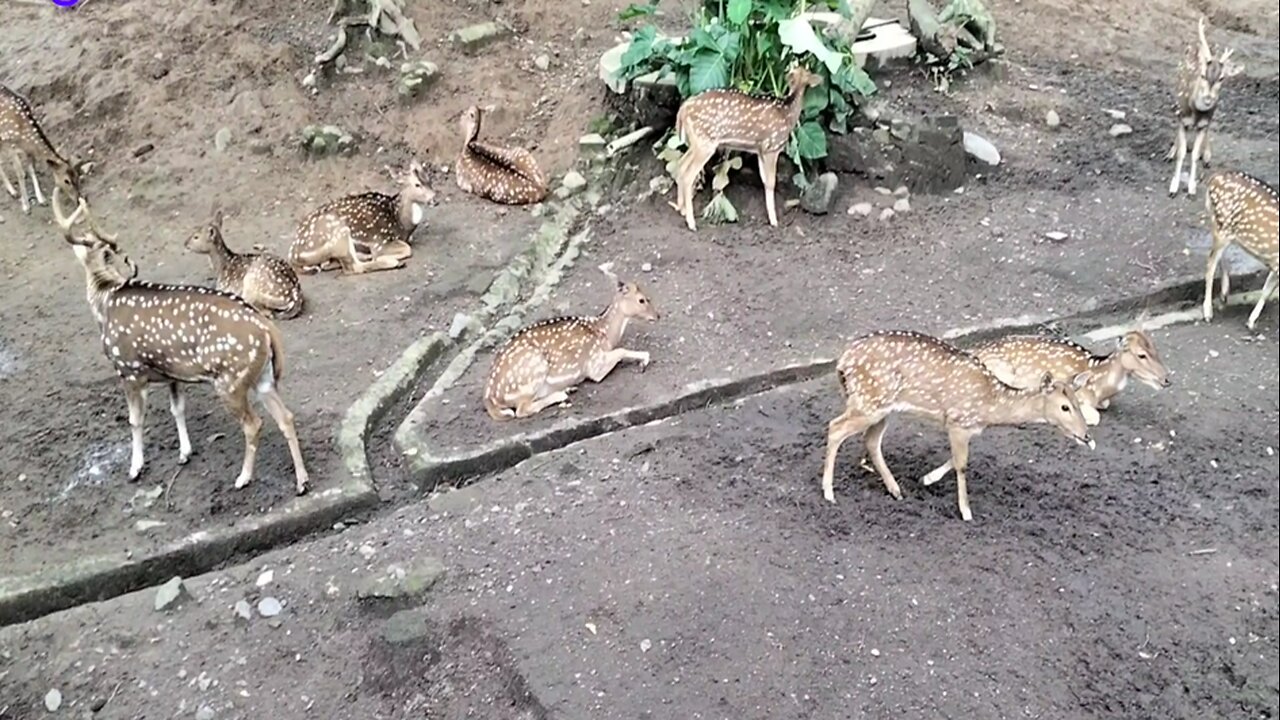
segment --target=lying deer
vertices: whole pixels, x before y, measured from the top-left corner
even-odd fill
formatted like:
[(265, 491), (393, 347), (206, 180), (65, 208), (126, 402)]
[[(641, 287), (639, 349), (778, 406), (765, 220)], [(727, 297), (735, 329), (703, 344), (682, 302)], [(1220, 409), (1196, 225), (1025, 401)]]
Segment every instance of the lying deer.
[(966, 473), (970, 440), (988, 426), (1048, 423), (1083, 445), (1095, 446), (1074, 392), (1088, 379), (1084, 372), (1067, 381), (1056, 381), (1046, 372), (1037, 387), (1019, 390), (1002, 382), (973, 355), (927, 335), (909, 332), (891, 331), (870, 334), (854, 340), (838, 361), (836, 367), (846, 400), (846, 410), (829, 424), (823, 480), (823, 498), (834, 504), (834, 468), (840, 446), (847, 438), (863, 432), (865, 448), (889, 493), (898, 500), (903, 496), (881, 453), (881, 444), (890, 414), (903, 412), (939, 422), (947, 430), (951, 447), (951, 465), (956, 469), (958, 506), (963, 520), (973, 519), (967, 498)]
[(415, 160), (403, 177), (401, 189), (396, 195), (372, 192), (353, 195), (329, 202), (312, 213), (301, 222), (289, 251), (289, 261), (294, 267), (309, 270), (326, 270), (339, 265), (344, 274), (356, 274), (400, 268), (413, 251), (408, 241), (424, 220), (426, 206), (435, 202), (435, 192), (430, 188), (424, 168)]
[(186, 249), (196, 253), (208, 255), (214, 272), (217, 289), (240, 296), (256, 309), (270, 316), (285, 319), (296, 317), (302, 310), (304, 301), (299, 280), (292, 266), (281, 258), (271, 254), (237, 253), (228, 247), (222, 234), (222, 211), (218, 210), (209, 224), (194, 232), (185, 242)]
[(460, 122), (464, 143), (455, 165), (455, 183), (465, 192), (500, 203), (517, 205), (541, 202), (548, 193), (548, 180), (530, 152), (523, 148), (482, 143), (478, 140), (482, 121), (482, 108), (472, 105), (461, 115)]
[[(1153, 340), (1145, 331), (1130, 331), (1121, 338), (1116, 349), (1108, 355), (1096, 355), (1087, 349), (1065, 339), (1042, 336), (1011, 335), (981, 344), (969, 349), (999, 380), (1015, 388), (1034, 388), (1041, 384), (1046, 373), (1055, 380), (1063, 381), (1084, 377), (1083, 386), (1076, 388), (1074, 392), (1087, 425), (1094, 426), (1100, 422), (1100, 411), (1109, 408), (1111, 400), (1126, 387), (1130, 375), (1154, 389), (1169, 388), (1168, 370), (1160, 359)], [(941, 480), (953, 467), (949, 461), (926, 475), (920, 482), (927, 486)]]
[(522, 329), (505, 344), (495, 357), (484, 393), (485, 408), (492, 419), (526, 418), (549, 406), (567, 401), (569, 395), (585, 378), (599, 383), (623, 360), (637, 361), (643, 370), (651, 360), (648, 352), (634, 351), (617, 347), (631, 318), (642, 318), (654, 323), (660, 317), (645, 293), (633, 282), (623, 282), (613, 275), (609, 265), (600, 267), (617, 285), (613, 300), (603, 313), (595, 317), (567, 317), (544, 320)]
[(1223, 256), (1229, 245), (1236, 244), (1263, 263), (1269, 270), (1261, 295), (1247, 321), (1247, 327), (1252, 331), (1267, 301), (1276, 290), (1280, 259), (1280, 209), (1276, 189), (1256, 178), (1240, 172), (1221, 172), (1210, 178), (1206, 192), (1206, 206), (1211, 226), (1212, 240), (1205, 277), (1205, 296), (1203, 302), (1203, 312), (1206, 322), (1213, 319), (1212, 289), (1214, 275), (1220, 262), (1222, 267), (1221, 296), (1225, 301), (1229, 291), (1229, 270)]
[(752, 96), (732, 89), (710, 89), (685, 100), (678, 110), (675, 129), (689, 147), (676, 169), (677, 200), (673, 207), (684, 214), (688, 228), (696, 231), (693, 204), (696, 183), (706, 164), (720, 148), (757, 154), (770, 225), (778, 226), (774, 195), (777, 162), (799, 119), (807, 89), (821, 84), (821, 78), (798, 64), (787, 73), (789, 93), (785, 99)]
[[(51, 171), (54, 181), (54, 194), (60, 189), (74, 201), (80, 197), (79, 176), (76, 168), (53, 148), (37, 121), (27, 100), (8, 88), (0, 84), (0, 176), (8, 193), (19, 199), (24, 213), (30, 212), (26, 175), (30, 175), (37, 203), (42, 205), (46, 203), (39, 181), (36, 168), (37, 163)], [(5, 161), (11, 161), (18, 180), (17, 189), (5, 169)]]
[(136, 280), (137, 267), (124, 257), (131, 271), (127, 278), (111, 264), (119, 251), (115, 242), (91, 230), (77, 237), (73, 226), (89, 212), (83, 198), (70, 218), (63, 216), (57, 203), (52, 206), (55, 218), (86, 274), (88, 304), (100, 327), (104, 351), (124, 385), (132, 434), (131, 479), (137, 479), (144, 469), (144, 420), (148, 385), (166, 383), (179, 438), (179, 464), (185, 464), (193, 451), (186, 426), (184, 383), (211, 382), (220, 398), (241, 422), (246, 442), (244, 461), (234, 487), (243, 489), (252, 479), (262, 421), (253, 411), (250, 397), (261, 399), (287, 439), (295, 470), (297, 494), (305, 493), (308, 480), (295, 429), (294, 418), (277, 392), (285, 364), (280, 334), (274, 325), (237, 296), (204, 287), (155, 284)]
[(1198, 23), (1198, 40), (1188, 46), (1179, 65), (1176, 86), (1176, 112), (1178, 121), (1175, 140), (1165, 159), (1175, 161), (1175, 171), (1169, 185), (1169, 196), (1177, 194), (1187, 148), (1188, 132), (1195, 131), (1187, 187), (1188, 195), (1195, 195), (1197, 171), (1202, 159), (1206, 166), (1212, 161), (1209, 136), (1210, 125), (1216, 109), (1223, 80), (1241, 73), (1243, 67), (1229, 62), (1234, 50), (1225, 48), (1219, 57), (1214, 57), (1206, 37), (1206, 19), (1202, 15)]

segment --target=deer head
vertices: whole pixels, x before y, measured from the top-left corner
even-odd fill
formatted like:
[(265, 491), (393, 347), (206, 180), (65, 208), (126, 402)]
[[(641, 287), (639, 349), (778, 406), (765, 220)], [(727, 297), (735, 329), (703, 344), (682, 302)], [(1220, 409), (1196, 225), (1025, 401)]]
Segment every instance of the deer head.
[[(93, 226), (87, 202), (81, 197), (77, 207), (70, 217), (63, 216), (57, 203), (51, 205), (56, 221), (63, 233), (65, 241), (72, 246), (73, 251), (89, 278), (91, 283), (97, 286), (107, 285), (117, 287), (137, 277), (138, 271), (136, 264), (120, 251), (114, 237), (103, 237)], [(112, 264), (117, 257), (121, 258), (131, 270), (127, 276), (117, 271)], [(83, 219), (88, 220), (91, 227), (78, 238), (75, 232), (75, 225)]]
[(1122, 368), (1131, 373), (1141, 382), (1155, 389), (1170, 387), (1169, 371), (1163, 363), (1150, 336), (1144, 331), (1140, 329), (1128, 332), (1118, 342), (1119, 360)]
[(1239, 75), (1243, 67), (1230, 61), (1235, 49), (1230, 48), (1224, 49), (1216, 59), (1207, 40), (1206, 31), (1207, 20), (1202, 14), (1198, 23), (1198, 47), (1197, 54), (1198, 74), (1192, 90), (1191, 104), (1200, 112), (1208, 112), (1216, 106), (1222, 83), (1225, 79)]
[(625, 317), (630, 318), (640, 318), (651, 322), (655, 322), (660, 319), (660, 314), (654, 307), (647, 295), (636, 282), (620, 280), (612, 269), (614, 263), (606, 263), (598, 267), (616, 286), (613, 307)]
[(1039, 390), (1043, 404), (1043, 416), (1047, 422), (1055, 427), (1065, 435), (1093, 449), (1095, 443), (1089, 432), (1089, 428), (1080, 408), (1075, 392), (1083, 388), (1088, 381), (1090, 375), (1083, 371), (1067, 381), (1055, 381), (1050, 373), (1044, 373)]
[(209, 254), (226, 247), (221, 233), (223, 216), (222, 210), (218, 209), (214, 212), (211, 222), (192, 233), (185, 242), (184, 246), (187, 250), (201, 254)]

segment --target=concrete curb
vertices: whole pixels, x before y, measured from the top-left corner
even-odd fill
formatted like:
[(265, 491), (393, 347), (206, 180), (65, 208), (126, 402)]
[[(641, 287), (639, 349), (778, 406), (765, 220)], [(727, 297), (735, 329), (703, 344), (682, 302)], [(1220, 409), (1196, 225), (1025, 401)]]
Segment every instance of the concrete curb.
[[(816, 358), (809, 361), (737, 379), (710, 379), (687, 385), (674, 396), (645, 405), (629, 407), (591, 418), (568, 418), (523, 434), (482, 445), (462, 453), (450, 455), (433, 453), (430, 437), (418, 430), (426, 418), (425, 402), (419, 405), (397, 431), (396, 446), (407, 456), (410, 474), (423, 491), (429, 492), (439, 483), (506, 469), (539, 453), (555, 450), (582, 440), (671, 417), (696, 408), (731, 402), (782, 386), (808, 381), (833, 371), (835, 358)], [(1027, 332), (1050, 325), (1075, 329), (1078, 336), (1085, 326), (1096, 326), (1102, 321), (1121, 323), (1137, 311), (1159, 308), (1173, 311), (1189, 302), (1200, 302), (1204, 279), (1196, 278), (1168, 284), (1143, 295), (1120, 300), (1104, 306), (1068, 316), (1022, 316), (945, 332), (942, 336), (952, 341), (977, 342), (1000, 334)], [(1249, 287), (1262, 279), (1262, 272), (1240, 278), (1240, 283)], [(1241, 305), (1240, 296), (1232, 296), (1229, 305)]]

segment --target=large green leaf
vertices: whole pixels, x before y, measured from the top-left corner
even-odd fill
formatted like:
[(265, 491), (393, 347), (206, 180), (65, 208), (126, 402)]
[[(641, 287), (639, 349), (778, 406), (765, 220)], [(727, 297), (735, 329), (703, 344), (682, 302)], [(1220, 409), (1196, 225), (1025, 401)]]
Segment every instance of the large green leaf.
[(697, 94), (709, 89), (724, 88), (729, 84), (729, 64), (723, 54), (707, 49), (700, 49), (693, 55), (689, 69), (689, 95)]
[(802, 160), (812, 160), (826, 157), (828, 151), (825, 132), (820, 124), (815, 121), (807, 121), (799, 125), (794, 132), (794, 137), (796, 144), (797, 153)]
[(789, 18), (779, 23), (778, 30), (781, 42), (792, 50), (796, 55), (812, 54), (827, 66), (829, 72), (835, 73), (840, 69), (844, 56), (831, 50), (817, 35), (806, 18)]
[(875, 83), (865, 71), (851, 62), (842, 67), (838, 72), (833, 72), (831, 76), (832, 81), (839, 90), (846, 95), (857, 93), (864, 96), (869, 96), (876, 92)]
[(650, 25), (640, 28), (634, 35), (632, 41), (620, 59), (620, 71), (624, 73), (634, 67), (646, 64), (650, 58), (654, 56), (654, 46), (658, 42), (656, 28)]
[(633, 3), (619, 13), (618, 20), (621, 22), (626, 22), (634, 18), (650, 16), (656, 13), (658, 0), (649, 0), (645, 4)]
[(791, 17), (794, 11), (792, 3), (785, 0), (764, 0), (760, 4), (766, 18), (771, 21), (776, 22), (780, 22)]
[(816, 87), (808, 88), (804, 96), (802, 115), (805, 119), (815, 117), (827, 108), (831, 94), (827, 87)]
[(752, 8), (752, 0), (730, 0), (727, 9), (727, 18), (729, 22), (736, 26), (741, 26), (747, 19), (750, 15)]

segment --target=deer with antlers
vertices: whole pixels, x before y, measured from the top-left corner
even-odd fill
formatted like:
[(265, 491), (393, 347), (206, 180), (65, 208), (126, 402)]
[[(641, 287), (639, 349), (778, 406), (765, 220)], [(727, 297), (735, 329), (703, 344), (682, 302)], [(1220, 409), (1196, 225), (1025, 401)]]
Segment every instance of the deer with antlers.
[(1196, 194), (1198, 168), (1202, 161), (1206, 166), (1212, 161), (1209, 136), (1210, 125), (1216, 109), (1223, 81), (1242, 72), (1242, 67), (1229, 61), (1235, 49), (1225, 48), (1218, 57), (1214, 56), (1206, 37), (1206, 18), (1202, 15), (1198, 21), (1198, 40), (1188, 46), (1179, 65), (1176, 86), (1176, 112), (1178, 121), (1175, 140), (1165, 159), (1175, 161), (1175, 170), (1169, 186), (1170, 197), (1176, 195), (1180, 184), (1183, 165), (1187, 150), (1188, 131), (1195, 132), (1186, 187), (1188, 196)]
[[(171, 411), (176, 423), (179, 439), (179, 464), (185, 464), (193, 451), (186, 426), (184, 384), (209, 382), (241, 424), (246, 444), (242, 468), (234, 487), (243, 489), (252, 479), (262, 421), (251, 407), (251, 399), (261, 399), (286, 438), (295, 470), (297, 494), (306, 492), (308, 479), (291, 413), (277, 392), (284, 368), (283, 346), (277, 327), (238, 296), (205, 287), (157, 284), (136, 280), (137, 266), (120, 254), (114, 237), (98, 232), (83, 197), (73, 215), (65, 217), (56, 201), (52, 206), (55, 218), (85, 272), (88, 304), (100, 328), (104, 351), (124, 385), (132, 434), (132, 452), (129, 477), (136, 480), (144, 469), (144, 420), (148, 385), (160, 383), (168, 386)], [(120, 255), (131, 270), (126, 277), (112, 263)], [(91, 228), (77, 236), (75, 225), (87, 216)]]
[[(79, 175), (75, 166), (56, 151), (44, 133), (27, 100), (7, 87), (0, 85), (0, 178), (9, 194), (19, 199), (24, 213), (30, 213), (30, 207), (26, 177), (30, 176), (37, 203), (42, 205), (46, 203), (38, 178), (37, 163), (48, 169), (54, 178), (54, 196), (60, 190), (75, 200), (80, 197)], [(11, 162), (17, 178), (18, 187), (15, 187), (5, 168), (6, 161)]]

